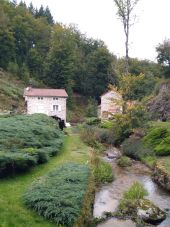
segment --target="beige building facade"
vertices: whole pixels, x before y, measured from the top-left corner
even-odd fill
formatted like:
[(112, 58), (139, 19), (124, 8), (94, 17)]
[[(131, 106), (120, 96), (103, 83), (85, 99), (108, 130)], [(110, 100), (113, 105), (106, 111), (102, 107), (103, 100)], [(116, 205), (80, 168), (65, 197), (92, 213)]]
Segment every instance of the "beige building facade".
[(60, 118), (66, 122), (66, 101), (68, 96), (65, 90), (63, 89), (39, 89), (35, 88), (27, 87), (24, 92), (24, 96), (26, 104), (27, 112), (27, 114), (41, 113), (45, 114), (49, 116), (55, 116)]
[(114, 91), (109, 91), (101, 95), (101, 103), (99, 113), (100, 118), (103, 119), (108, 119), (113, 116), (113, 115), (118, 113), (122, 113), (123, 108), (122, 107), (122, 97), (118, 92)]

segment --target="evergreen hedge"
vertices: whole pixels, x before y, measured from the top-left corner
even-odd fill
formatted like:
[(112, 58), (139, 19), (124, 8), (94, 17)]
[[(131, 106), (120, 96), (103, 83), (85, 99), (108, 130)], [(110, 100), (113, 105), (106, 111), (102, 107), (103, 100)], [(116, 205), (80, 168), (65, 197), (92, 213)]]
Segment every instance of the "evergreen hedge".
[(0, 177), (6, 176), (17, 172), (21, 172), (26, 171), (34, 166), (38, 164), (47, 162), (50, 157), (57, 154), (62, 144), (63, 140), (63, 134), (59, 129), (56, 121), (49, 117), (45, 115), (41, 114), (35, 114), (29, 116), (23, 115), (19, 115), (7, 117), (1, 117), (0, 120), (0, 173)]
[(30, 208), (36, 211), (40, 215), (55, 222), (57, 225), (72, 226), (77, 220), (80, 217), (83, 204), (84, 196), (85, 196), (88, 184), (90, 173), (88, 166), (84, 165), (77, 164), (71, 163), (67, 163), (57, 168), (31, 185), (30, 188), (28, 188), (23, 197), (24, 203)]

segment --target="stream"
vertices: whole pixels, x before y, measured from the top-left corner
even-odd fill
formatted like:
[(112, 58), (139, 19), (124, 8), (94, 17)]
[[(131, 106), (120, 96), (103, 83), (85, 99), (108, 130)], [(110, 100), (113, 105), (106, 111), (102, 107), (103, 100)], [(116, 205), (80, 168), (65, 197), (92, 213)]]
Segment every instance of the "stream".
[[(127, 168), (121, 168), (116, 164), (115, 159), (110, 159), (104, 156), (104, 159), (112, 164), (114, 173), (115, 179), (112, 183), (105, 185), (101, 186), (96, 193), (95, 198), (93, 214), (94, 217), (101, 217), (104, 211), (110, 212), (114, 212), (118, 208), (119, 202), (124, 192), (128, 190), (132, 184), (136, 181), (140, 182), (148, 192), (148, 196), (145, 197), (151, 201), (163, 210), (168, 209), (167, 218), (157, 226), (162, 227), (170, 227), (170, 194), (166, 191), (161, 188), (155, 183), (151, 180), (151, 170), (143, 164), (137, 161), (133, 161), (132, 166)], [(110, 219), (98, 225), (98, 227), (134, 227), (137, 225), (130, 220), (121, 220), (114, 218), (110, 218)]]

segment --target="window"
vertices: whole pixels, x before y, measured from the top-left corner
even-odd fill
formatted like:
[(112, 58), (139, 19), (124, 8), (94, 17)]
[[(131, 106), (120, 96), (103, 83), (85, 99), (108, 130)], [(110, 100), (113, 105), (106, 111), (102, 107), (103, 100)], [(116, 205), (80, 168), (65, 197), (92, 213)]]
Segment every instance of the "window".
[(53, 100), (58, 100), (58, 98), (57, 97), (53, 97)]
[(53, 105), (53, 111), (58, 111), (59, 110), (59, 106), (57, 105)]
[(39, 100), (43, 100), (43, 97), (38, 97)]

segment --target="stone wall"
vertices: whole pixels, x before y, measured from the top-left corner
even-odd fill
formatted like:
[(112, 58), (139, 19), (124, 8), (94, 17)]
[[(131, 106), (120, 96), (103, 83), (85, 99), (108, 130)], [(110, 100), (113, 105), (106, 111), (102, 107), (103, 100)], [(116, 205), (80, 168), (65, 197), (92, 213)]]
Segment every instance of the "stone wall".
[(157, 164), (154, 169), (153, 175), (152, 177), (154, 181), (167, 190), (170, 191), (170, 173), (166, 171), (163, 167), (158, 164)]
[[(66, 98), (58, 97), (57, 99), (52, 97), (26, 97), (27, 105), (27, 114), (42, 113), (43, 113), (49, 116), (55, 116), (59, 117), (65, 121), (66, 121)], [(53, 105), (54, 106), (58, 106), (58, 109), (54, 109)]]

